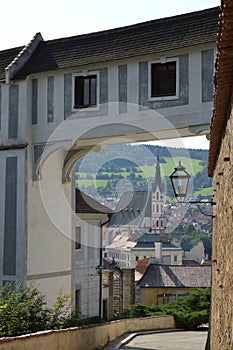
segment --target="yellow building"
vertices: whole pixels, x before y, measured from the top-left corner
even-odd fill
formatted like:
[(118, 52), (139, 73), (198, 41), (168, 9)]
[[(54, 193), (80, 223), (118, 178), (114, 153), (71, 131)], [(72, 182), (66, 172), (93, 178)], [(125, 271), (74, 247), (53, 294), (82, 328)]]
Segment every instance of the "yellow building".
[(195, 288), (210, 288), (211, 282), (211, 266), (179, 266), (150, 264), (141, 279), (137, 282), (136, 289), (136, 303), (141, 303), (147, 305), (157, 305), (169, 303), (183, 297), (186, 293), (191, 291)]

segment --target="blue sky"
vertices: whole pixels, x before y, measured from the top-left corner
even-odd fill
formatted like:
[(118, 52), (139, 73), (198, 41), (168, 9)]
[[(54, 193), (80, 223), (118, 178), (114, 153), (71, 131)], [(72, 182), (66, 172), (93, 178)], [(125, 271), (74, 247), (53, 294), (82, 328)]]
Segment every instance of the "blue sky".
[[(158, 18), (166, 17), (199, 10), (220, 5), (220, 0), (168, 0), (164, 1), (148, 0), (140, 1), (142, 0), (88, 0), (84, 1), (76, 0), (41, 0), (37, 3), (30, 0), (13, 0), (11, 1), (1, 0), (0, 43), (0, 50), (2, 50), (27, 44), (37, 32), (41, 32), (44, 40), (48, 40), (118, 27), (137, 23)], [(197, 143), (199, 147), (208, 148), (208, 143), (203, 136)], [(190, 147), (194, 146), (193, 137), (190, 141), (184, 139), (185, 146)]]

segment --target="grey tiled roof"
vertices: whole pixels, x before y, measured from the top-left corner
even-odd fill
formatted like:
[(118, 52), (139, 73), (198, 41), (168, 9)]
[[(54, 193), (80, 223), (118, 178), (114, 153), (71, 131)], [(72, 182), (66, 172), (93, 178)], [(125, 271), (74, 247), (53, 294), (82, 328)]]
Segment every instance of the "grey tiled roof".
[[(46, 41), (41, 41), (36, 50), (32, 56), (21, 70), (16, 74), (15, 78), (22, 78), (31, 73), (35, 73), (60, 69), (64, 69), (86, 65), (94, 63), (98, 63), (163, 52), (170, 50), (198, 45), (216, 41), (219, 7), (208, 9), (191, 13), (149, 21), (137, 24), (105, 31)], [(0, 75), (4, 74), (1, 69)]]
[(103, 213), (110, 214), (112, 211), (113, 210), (109, 208), (96, 201), (96, 200), (86, 194), (82, 192), (78, 189), (75, 189), (75, 199), (76, 213), (88, 213), (92, 214)]
[[(151, 194), (146, 191), (126, 191), (122, 196), (116, 207), (115, 212), (112, 214), (109, 226), (119, 225), (120, 226), (126, 225), (133, 221), (135, 225), (140, 225), (141, 222), (144, 216), (149, 217), (151, 216)], [(143, 212), (143, 217), (142, 215)]]
[(201, 287), (210, 287), (211, 283), (211, 266), (182, 266), (162, 265), (150, 264), (147, 269), (143, 276), (138, 283), (139, 286), (144, 287), (190, 287), (194, 288)]
[(9, 50), (0, 51), (0, 80), (4, 80), (5, 78), (5, 69), (15, 58), (23, 48), (24, 47), (15, 47), (17, 48), (7, 49)]
[(144, 235), (140, 237), (136, 240), (136, 244), (134, 248), (154, 248), (155, 246), (155, 242), (159, 240), (162, 240), (162, 248), (173, 248), (177, 249), (177, 247), (169, 241), (168, 240), (167, 236), (166, 234), (163, 238), (159, 235), (161, 234), (151, 233), (145, 233)]

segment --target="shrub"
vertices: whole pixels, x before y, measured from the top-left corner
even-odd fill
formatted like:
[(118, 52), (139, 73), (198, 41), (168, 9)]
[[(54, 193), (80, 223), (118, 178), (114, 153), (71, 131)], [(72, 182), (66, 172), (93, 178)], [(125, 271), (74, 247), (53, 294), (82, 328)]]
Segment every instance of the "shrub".
[(210, 289), (208, 288), (204, 289), (198, 288), (192, 292), (188, 293), (187, 296), (173, 303), (156, 306), (154, 305), (148, 306), (140, 304), (135, 304), (130, 308), (124, 311), (118, 318), (123, 318), (124, 316), (133, 318), (140, 317), (144, 317), (158, 315), (174, 315), (176, 326), (177, 328), (192, 329), (196, 329), (200, 326), (209, 322), (210, 298)]
[(22, 286), (20, 283), (7, 283), (0, 292), (0, 336), (7, 336), (18, 335), (41, 330), (46, 329), (49, 322), (49, 316), (48, 311), (45, 307), (45, 299), (43, 295), (38, 291), (36, 287), (32, 284), (23, 291)]
[(60, 289), (53, 308), (48, 308), (45, 301), (45, 296), (38, 290), (37, 286), (34, 282), (24, 289), (21, 284), (17, 282), (15, 283), (11, 282), (6, 284), (0, 291), (0, 337), (9, 336), (14, 336), (49, 329), (59, 329), (74, 326), (77, 324), (80, 318), (80, 313), (78, 310), (72, 309), (70, 302), (72, 296), (63, 295)]

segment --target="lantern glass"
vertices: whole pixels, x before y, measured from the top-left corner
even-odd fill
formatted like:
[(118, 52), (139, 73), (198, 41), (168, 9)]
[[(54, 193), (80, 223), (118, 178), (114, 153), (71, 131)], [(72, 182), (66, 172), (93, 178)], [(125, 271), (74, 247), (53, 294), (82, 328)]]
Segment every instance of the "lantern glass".
[(187, 195), (189, 181), (191, 176), (185, 169), (186, 168), (181, 165), (181, 163), (180, 161), (178, 166), (174, 168), (174, 172), (170, 175), (170, 178), (175, 196), (177, 199), (181, 199), (186, 197)]

